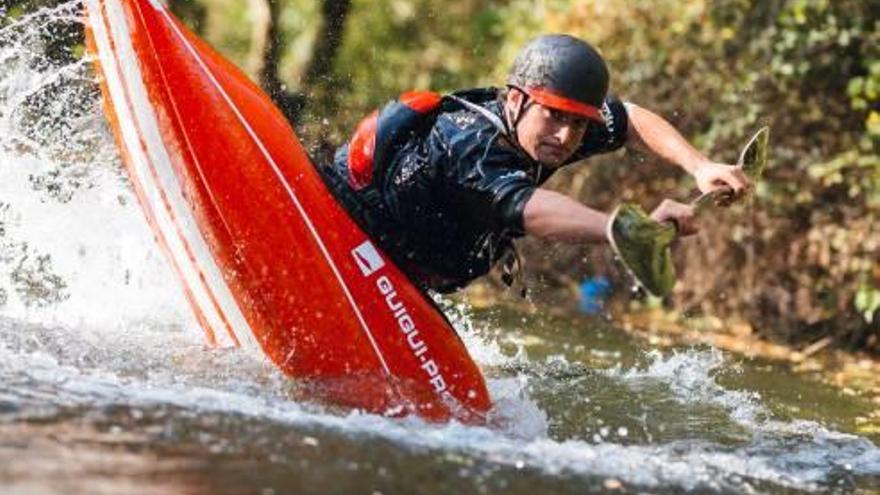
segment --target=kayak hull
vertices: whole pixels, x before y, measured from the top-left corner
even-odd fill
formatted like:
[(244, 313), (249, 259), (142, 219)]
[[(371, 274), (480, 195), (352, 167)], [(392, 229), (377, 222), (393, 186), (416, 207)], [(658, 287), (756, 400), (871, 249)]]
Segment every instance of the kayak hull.
[(492, 406), (483, 377), (449, 322), (433, 303), (377, 248), (330, 194), (287, 122), (268, 97), (238, 69), (192, 33), (156, 0), (86, 0), (88, 47), (100, 75), (106, 113), (141, 206), (159, 244), (177, 276), (209, 344), (222, 347), (241, 346), (262, 350), (283, 372), (323, 389), (317, 395), (341, 404), (394, 415), (415, 413), (430, 420), (480, 421)]

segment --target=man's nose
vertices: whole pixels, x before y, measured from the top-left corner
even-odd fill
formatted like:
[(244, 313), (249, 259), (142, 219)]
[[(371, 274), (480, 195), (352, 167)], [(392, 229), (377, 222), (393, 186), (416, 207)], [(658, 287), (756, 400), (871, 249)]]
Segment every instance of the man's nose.
[(573, 131), (572, 126), (568, 125), (562, 125), (558, 127), (555, 136), (561, 144), (567, 144), (572, 135)]

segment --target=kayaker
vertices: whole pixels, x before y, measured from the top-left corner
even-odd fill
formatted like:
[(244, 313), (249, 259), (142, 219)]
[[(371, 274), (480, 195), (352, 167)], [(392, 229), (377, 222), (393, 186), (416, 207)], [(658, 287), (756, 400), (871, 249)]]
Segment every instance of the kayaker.
[[(360, 225), (421, 287), (442, 292), (454, 291), (486, 273), (506, 256), (508, 268), (513, 264), (513, 241), (525, 234), (567, 243), (604, 243), (608, 215), (567, 196), (541, 187), (560, 167), (626, 146), (635, 146), (692, 174), (701, 193), (725, 187), (740, 196), (752, 185), (737, 167), (712, 161), (687, 142), (665, 119), (646, 109), (608, 94), (609, 72), (601, 55), (588, 43), (568, 35), (544, 35), (528, 43), (517, 56), (504, 88), (473, 89), (442, 96), (431, 92), (410, 92), (363, 120), (351, 140), (339, 149), (332, 165), (322, 169), (326, 182)], [(675, 220), (683, 236), (695, 232), (692, 206), (666, 199), (650, 215), (656, 221)]]

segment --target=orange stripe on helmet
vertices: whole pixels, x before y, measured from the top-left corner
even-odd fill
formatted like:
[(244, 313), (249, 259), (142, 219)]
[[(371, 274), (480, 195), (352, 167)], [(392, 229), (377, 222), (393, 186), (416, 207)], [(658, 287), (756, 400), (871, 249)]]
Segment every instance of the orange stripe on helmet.
[(542, 105), (555, 109), (580, 115), (599, 122), (605, 122), (601, 112), (597, 107), (580, 102), (560, 95), (546, 88), (540, 87), (532, 87), (530, 88), (525, 88), (524, 91)]

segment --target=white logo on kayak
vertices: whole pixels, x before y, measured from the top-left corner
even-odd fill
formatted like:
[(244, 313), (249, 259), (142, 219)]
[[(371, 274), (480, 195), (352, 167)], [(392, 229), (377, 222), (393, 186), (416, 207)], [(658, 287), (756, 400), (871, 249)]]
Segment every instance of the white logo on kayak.
[(374, 245), (368, 240), (352, 250), (352, 254), (358, 266), (365, 277), (374, 273), (385, 265), (384, 261)]
[[(428, 376), (428, 381), (435, 391), (445, 397), (450, 395), (446, 381), (437, 362), (430, 355), (428, 344), (421, 336), (415, 321), (388, 275), (381, 275), (376, 280), (376, 284), (400, 330), (404, 334), (412, 355), (417, 359), (420, 367)], [(358, 266), (366, 278), (385, 266), (385, 262), (373, 244), (368, 240), (354, 248), (351, 252)]]

